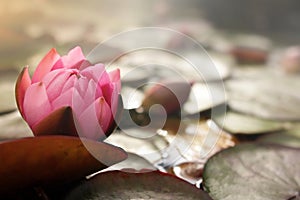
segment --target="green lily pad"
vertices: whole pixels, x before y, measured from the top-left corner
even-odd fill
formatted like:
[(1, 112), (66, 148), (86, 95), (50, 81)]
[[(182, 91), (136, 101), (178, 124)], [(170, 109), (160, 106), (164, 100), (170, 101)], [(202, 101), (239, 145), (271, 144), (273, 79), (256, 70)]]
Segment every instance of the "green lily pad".
[(257, 134), (273, 132), (282, 130), (285, 128), (285, 124), (281, 122), (268, 120), (263, 119), (252, 116), (247, 115), (234, 112), (227, 112), (225, 118), (224, 117), (220, 115), (220, 116), (214, 118), (215, 122), (222, 128), (227, 131), (233, 134)]
[(300, 151), (299, 149), (291, 148), (278, 145), (246, 144), (242, 144), (222, 151), (209, 159), (204, 168), (203, 179), (203, 183), (204, 187), (211, 197), (216, 200), (259, 200), (282, 199), (293, 199), (295, 200), (300, 198), (300, 159), (298, 159)]
[(105, 199), (109, 200), (116, 199), (166, 199), (189, 200), (195, 199), (200, 200), (212, 200), (205, 192), (182, 180), (171, 175), (157, 171), (145, 173), (128, 173), (120, 171), (111, 171), (109, 172), (102, 173), (87, 181), (85, 181), (70, 192), (65, 199), (79, 200), (88, 199)]
[(291, 147), (300, 148), (300, 127), (295, 127), (297, 128), (292, 128), (291, 130), (265, 135), (259, 138), (258, 141), (261, 142), (267, 143), (278, 144)]

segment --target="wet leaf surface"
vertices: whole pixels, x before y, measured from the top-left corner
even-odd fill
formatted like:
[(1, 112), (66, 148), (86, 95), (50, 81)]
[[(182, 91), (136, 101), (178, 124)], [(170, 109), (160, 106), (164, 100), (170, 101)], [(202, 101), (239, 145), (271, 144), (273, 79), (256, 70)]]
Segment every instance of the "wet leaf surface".
[(285, 129), (285, 123), (281, 122), (262, 119), (256, 117), (238, 113), (229, 111), (225, 115), (225, 119), (223, 115), (214, 118), (215, 122), (219, 125), (219, 127), (233, 134), (258, 134), (274, 132), (279, 131)]
[(152, 171), (157, 170), (149, 161), (142, 157), (134, 153), (127, 153), (128, 157), (124, 160), (123, 161), (113, 165), (101, 171), (100, 173), (107, 171), (112, 171), (116, 170), (127, 171), (131, 172), (134, 170), (141, 171), (139, 170)]
[(273, 145), (249, 144), (243, 144), (223, 151), (210, 158), (206, 164), (204, 170), (203, 178), (205, 190), (210, 194), (212, 198), (216, 200), (220, 199), (225, 200), (238, 200), (242, 199), (247, 200), (290, 199), (299, 199), (300, 183), (300, 169), (299, 171), (300, 161), (298, 158), (300, 150), (281, 146)]
[(23, 119), (18, 111), (14, 111), (14, 112), (3, 115), (0, 116), (0, 125), (1, 129), (0, 134), (0, 141), (3, 140), (14, 139), (18, 138), (27, 137), (33, 136), (33, 134), (31, 131), (31, 130), (27, 124)]
[(204, 163), (208, 157), (222, 149), (232, 146), (237, 142), (235, 138), (229, 134), (221, 130), (211, 121), (185, 120), (181, 121), (178, 119), (168, 119), (164, 126), (160, 130), (154, 129), (137, 128), (131, 129), (125, 129), (119, 132), (114, 133), (108, 138), (105, 141), (109, 143), (123, 148), (129, 152), (135, 153), (145, 158), (156, 167), (168, 168), (181, 163), (190, 162), (199, 162)]
[(118, 171), (111, 171), (109, 172), (101, 173), (89, 180), (84, 182), (69, 193), (64, 199), (105, 199), (109, 200), (114, 199), (167, 199), (190, 200), (194, 199), (201, 200), (210, 200), (211, 198), (203, 191), (171, 175), (163, 173), (157, 171), (145, 173), (129, 173)]
[(259, 138), (258, 141), (259, 142), (274, 144), (279, 144), (285, 146), (291, 147), (300, 148), (300, 128), (299, 126), (295, 126), (297, 127), (294, 127), (289, 130), (277, 133), (269, 134), (266, 135)]
[[(248, 70), (246, 69), (237, 71), (236, 76), (243, 76), (243, 78), (238, 78), (230, 80), (225, 83), (229, 98), (228, 99), (229, 106), (234, 110), (256, 116), (261, 118), (286, 121), (298, 121), (300, 118), (300, 110), (298, 105), (300, 101), (300, 97), (297, 89), (300, 87), (299, 75), (287, 75), (264, 69), (263, 70), (253, 69)], [(275, 80), (276, 84), (273, 84)]]
[(182, 163), (173, 167), (172, 169), (172, 173), (173, 173), (178, 177), (183, 179), (192, 184), (196, 184), (199, 180), (201, 183), (203, 170), (204, 165), (203, 163), (191, 162), (185, 162), (187, 163)]
[(216, 82), (212, 82), (214, 83), (196, 83), (192, 86), (189, 98), (183, 107), (184, 112), (188, 114), (193, 115), (193, 114), (208, 110), (214, 107), (225, 103), (226, 101), (224, 88), (222, 83)]
[(126, 153), (121, 149), (105, 143), (74, 137), (60, 136), (41, 136), (39, 137), (35, 137), (13, 140), (5, 141), (0, 143), (0, 156), (1, 160), (0, 173), (0, 193), (12, 192), (24, 188), (36, 186), (47, 186), (63, 184), (71, 181), (80, 179), (92, 173), (107, 167), (123, 160), (126, 158)]
[(15, 96), (14, 90), (15, 86), (15, 82), (17, 78), (18, 73), (19, 72), (13, 69), (9, 69), (5, 70), (0, 68), (0, 89), (2, 96), (1, 94), (0, 101), (0, 114), (2, 113), (6, 113), (12, 111), (16, 109)]

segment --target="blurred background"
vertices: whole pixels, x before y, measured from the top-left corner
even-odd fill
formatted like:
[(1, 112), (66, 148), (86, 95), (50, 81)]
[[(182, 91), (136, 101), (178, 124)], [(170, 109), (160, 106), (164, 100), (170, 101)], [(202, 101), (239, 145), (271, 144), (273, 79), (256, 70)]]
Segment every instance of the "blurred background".
[(91, 0), (87, 2), (82, 0), (69, 1), (47, 0), (1, 0), (0, 5), (0, 60), (1, 78), (0, 89), (8, 94), (0, 99), (0, 112), (5, 112), (15, 108), (13, 97), (12, 85), (20, 69), (29, 64), (32, 71), (46, 52), (51, 48), (56, 48), (61, 54), (65, 54), (70, 48), (78, 45), (82, 47), (86, 55), (98, 44), (115, 34), (138, 27), (155, 26), (172, 28), (190, 36), (198, 41), (209, 51), (220, 53), (238, 62), (234, 63), (225, 63), (224, 73), (230, 74), (226, 68), (241, 64), (260, 64), (277, 67), (283, 63), (283, 71), (293, 72), (299, 71), (300, 55), (300, 50), (296, 48), (288, 50), (286, 58), (284, 53), (289, 46), (298, 44), (300, 27), (300, 3), (296, 0), (259, 0), (249, 1), (229, 0), (225, 1), (215, 0), (189, 0), (185, 1), (175, 0), (155, 0), (151, 1), (141, 0), (131, 0), (124, 2), (113, 0)]

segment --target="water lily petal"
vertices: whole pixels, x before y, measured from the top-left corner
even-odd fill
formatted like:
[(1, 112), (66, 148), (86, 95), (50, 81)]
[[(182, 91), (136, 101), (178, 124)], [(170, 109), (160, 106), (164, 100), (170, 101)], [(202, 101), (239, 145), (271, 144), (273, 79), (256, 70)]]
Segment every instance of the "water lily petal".
[(25, 119), (26, 120), (30, 127), (32, 127), (37, 123), (40, 121), (51, 112), (51, 107), (44, 84), (41, 82), (37, 83), (35, 83), (28, 87), (28, 88), (25, 94), (24, 101), (24, 108), (23, 106)]
[(74, 90), (74, 88), (70, 88), (70, 89), (66, 91), (60, 95), (51, 103), (53, 111), (54, 110), (59, 109), (59, 108), (64, 107), (72, 106), (72, 98)]
[(63, 69), (56, 69), (58, 70), (54, 70), (50, 72), (45, 75), (42, 81), (44, 84), (46, 88), (52, 83), (52, 81), (56, 79), (59, 75), (63, 74), (65, 70)]
[(81, 75), (82, 75), (87, 78), (89, 79), (93, 79), (97, 84), (99, 82), (103, 72), (104, 72), (105, 68), (104, 64), (96, 64), (96, 65), (89, 67), (81, 71)]
[(82, 52), (81, 48), (78, 46), (69, 51), (68, 55), (61, 57), (54, 65), (52, 69), (52, 70), (62, 68), (67, 68), (69, 69), (74, 68), (79, 69), (79, 68), (84, 61), (85, 61), (85, 57)]
[(120, 74), (120, 70), (118, 69), (116, 69), (110, 72), (109, 73), (110, 80), (115, 83), (116, 83), (118, 91), (119, 94), (121, 90), (121, 85)]
[[(103, 111), (105, 112), (108, 109), (104, 106), (105, 101), (103, 97), (100, 97), (100, 98), (93, 102), (80, 116), (78, 120), (79, 129), (77, 129), (80, 136), (86, 137), (92, 139), (101, 139), (105, 138), (105, 134), (104, 134), (106, 126), (108, 126), (104, 123), (108, 123), (106, 118), (102, 115), (106, 115), (98, 112)], [(101, 123), (98, 122), (102, 119)], [(110, 116), (106, 117), (109, 118)], [(98, 118), (99, 115), (99, 120)]]
[(84, 96), (83, 100), (87, 106), (86, 107), (95, 101), (96, 98), (97, 100), (96, 94), (98, 94), (100, 93), (96, 91), (100, 89), (99, 86), (98, 88), (95, 82), (93, 81), (95, 80), (90, 80), (88, 86), (88, 87)]
[(79, 95), (83, 98), (84, 98), (86, 92), (88, 87), (89, 81), (88, 79), (84, 77), (80, 77), (77, 81), (74, 86), (78, 92)]
[(116, 109), (112, 109), (112, 111), (113, 112), (114, 112), (113, 110), (117, 110), (113, 113), (112, 114), (111, 120), (110, 120), (108, 128), (105, 133), (107, 137), (113, 132), (118, 124), (119, 124), (123, 110), (123, 105), (122, 96), (119, 94), (118, 93), (117, 99), (112, 100), (112, 101), (113, 106), (115, 101), (117, 104), (115, 108)]
[(75, 115), (76, 115), (78, 119), (79, 117), (84, 110), (85, 103), (82, 97), (79, 93), (77, 89), (75, 88), (73, 92), (72, 105), (73, 111)]
[(54, 101), (57, 97), (58, 98), (61, 93), (63, 88), (65, 84), (72, 74), (73, 73), (69, 71), (65, 71), (65, 72), (58, 74), (56, 78), (55, 77), (47, 87), (47, 92), (49, 99), (50, 102)]
[(110, 106), (111, 104), (112, 93), (114, 88), (114, 87), (112, 82), (111, 82), (109, 74), (108, 74), (105, 70), (102, 74), (100, 81), (98, 84), (100, 84), (101, 90), (102, 88), (102, 93), (106, 101), (107, 102), (108, 102)]
[(118, 106), (118, 101), (119, 97), (118, 88), (117, 84), (113, 84), (113, 91), (111, 97), (111, 101), (107, 103), (110, 105), (113, 116), (114, 115), (116, 114)]
[(109, 105), (111, 106), (111, 104), (112, 94), (114, 89), (114, 85), (111, 83), (109, 83), (101, 87), (102, 89), (103, 96)]
[(105, 70), (104, 72), (103, 72), (101, 77), (99, 77), (98, 84), (102, 87), (106, 85), (111, 83), (109, 75)]
[(22, 71), (17, 80), (15, 91), (16, 93), (16, 100), (18, 108), (22, 116), (24, 117), (23, 106), (24, 99), (25, 95), (25, 93), (27, 89), (30, 85), (31, 84), (31, 80), (28, 71), (28, 67), (25, 67)]
[(104, 133), (107, 131), (110, 125), (111, 120), (113, 116), (112, 115), (111, 110), (109, 106), (103, 97), (100, 97), (96, 103), (96, 109), (98, 121)]
[(52, 48), (47, 54), (41, 61), (38, 65), (33, 75), (32, 79), (32, 83), (35, 83), (41, 81), (46, 74), (51, 71), (52, 68), (55, 63), (59, 60), (60, 56), (57, 52), (56, 49)]
[(66, 92), (66, 91), (75, 86), (76, 83), (78, 79), (77, 76), (72, 75), (72, 76), (69, 77), (69, 78), (64, 85), (62, 89), (62, 93)]

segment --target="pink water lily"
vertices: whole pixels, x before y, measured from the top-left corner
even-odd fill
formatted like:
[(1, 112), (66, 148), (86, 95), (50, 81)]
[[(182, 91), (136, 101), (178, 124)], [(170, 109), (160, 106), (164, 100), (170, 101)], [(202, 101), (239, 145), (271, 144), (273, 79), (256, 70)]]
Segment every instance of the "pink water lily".
[(120, 106), (120, 100), (119, 95), (121, 86), (119, 69), (117, 69), (108, 73), (103, 64), (91, 65), (84, 56), (80, 47), (75, 47), (65, 56), (60, 56), (55, 49), (51, 49), (38, 65), (32, 77), (29, 76), (28, 67), (25, 67), (19, 77), (16, 86), (16, 99), (19, 110), (21, 114), (32, 130), (35, 135), (48, 134), (60, 134), (77, 135), (92, 139), (104, 139), (113, 129), (115, 125), (115, 118)]

